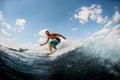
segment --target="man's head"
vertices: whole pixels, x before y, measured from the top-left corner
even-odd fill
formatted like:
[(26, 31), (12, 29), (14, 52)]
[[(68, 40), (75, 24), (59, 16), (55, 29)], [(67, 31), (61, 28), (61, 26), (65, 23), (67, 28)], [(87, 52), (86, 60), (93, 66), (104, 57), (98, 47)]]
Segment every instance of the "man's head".
[(50, 36), (50, 32), (49, 31), (45, 31), (46, 35), (49, 36)]

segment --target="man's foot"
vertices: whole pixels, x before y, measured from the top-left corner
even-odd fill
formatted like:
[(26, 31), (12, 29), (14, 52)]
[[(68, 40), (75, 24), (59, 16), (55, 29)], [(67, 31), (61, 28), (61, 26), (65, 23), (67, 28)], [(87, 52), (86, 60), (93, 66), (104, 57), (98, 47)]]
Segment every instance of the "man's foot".
[(48, 52), (48, 55), (52, 55), (51, 51), (49, 54)]

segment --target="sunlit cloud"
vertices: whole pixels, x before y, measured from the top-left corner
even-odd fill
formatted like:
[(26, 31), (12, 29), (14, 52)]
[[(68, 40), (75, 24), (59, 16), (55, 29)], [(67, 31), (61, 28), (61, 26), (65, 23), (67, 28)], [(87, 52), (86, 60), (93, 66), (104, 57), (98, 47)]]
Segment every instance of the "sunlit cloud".
[[(17, 33), (22, 31), (23, 29), (24, 31), (25, 26), (24, 28), (26, 21), (27, 20), (21, 19), (16, 19), (16, 22), (13, 22), (17, 24), (13, 27), (12, 25), (11, 25), (6, 21), (4, 21), (8, 19), (4, 19), (4, 14), (3, 16), (2, 11), (0, 11), (0, 22), (3, 27), (1, 29), (1, 33), (5, 35), (2, 35), (2, 37), (0, 37), (1, 44), (8, 47), (12, 47), (13, 46), (14, 48), (18, 46), (15, 45), (21, 45), (20, 44), (16, 42), (15, 37), (17, 38), (17, 37), (13, 35), (17, 35)], [(17, 25), (17, 26), (16, 27), (16, 25)], [(14, 44), (14, 45), (13, 45), (13, 44)]]
[(3, 15), (1, 11), (0, 12), (0, 21), (4, 21)]
[(21, 19), (16, 19), (16, 25), (20, 26), (23, 30), (26, 22), (26, 20), (22, 19)]
[(94, 36), (96, 36), (106, 34), (110, 31), (108, 28), (104, 28), (100, 30), (95, 33), (91, 34)]
[(114, 23), (113, 22), (112, 20), (109, 20), (105, 25), (104, 27), (111, 27), (109, 26)]
[(11, 39), (9, 38), (5, 40), (8, 42), (14, 42), (15, 40), (16, 39)]
[(11, 34), (7, 32), (3, 29), (1, 29), (1, 32), (6, 35), (8, 36), (12, 35)]
[(49, 30), (47, 29), (42, 29), (44, 30), (40, 30), (38, 34), (41, 36), (46, 36), (45, 31)]
[(0, 18), (1, 24), (7, 28), (7, 29), (11, 30), (11, 28), (12, 28), (10, 24), (7, 23), (4, 19), (4, 17), (1, 11), (0, 12)]
[(113, 21), (118, 22), (120, 19), (120, 14), (117, 10), (113, 16)]
[(78, 30), (78, 28), (72, 28), (73, 32), (74, 31)]
[(97, 18), (97, 23), (106, 23), (108, 19), (108, 16), (107, 16), (103, 18), (100, 14)]
[(46, 38), (44, 37), (40, 37), (38, 41), (38, 42), (42, 43), (46, 42)]
[(113, 27), (112, 28), (110, 33), (108, 35), (107, 33), (106, 39), (111, 40), (116, 39), (120, 39), (120, 33), (119, 35), (120, 31), (120, 24), (117, 25)]
[[(15, 39), (13, 38), (7, 38), (1, 37), (3, 38), (0, 37), (1, 46), (2, 45), (6, 46), (4, 47), (9, 47), (14, 48), (12, 47), (16, 48), (16, 46), (14, 42), (15, 42)], [(14, 45), (13, 46), (13, 44), (14, 44)]]
[(98, 23), (103, 23), (107, 22), (107, 16), (104, 17), (100, 14), (102, 14), (102, 10), (101, 5), (98, 5), (94, 4), (89, 7), (86, 7), (84, 6), (79, 9), (78, 8), (75, 14), (74, 13), (74, 18), (78, 20), (80, 23), (84, 24), (88, 22), (90, 20), (96, 21)]
[[(118, 11), (115, 11), (115, 12), (112, 17), (112, 19), (107, 22), (102, 29), (92, 34), (92, 39), (97, 38), (95, 37), (101, 38), (103, 38), (107, 40), (107, 42), (115, 40), (117, 41), (120, 40), (120, 33), (119, 35), (120, 31), (120, 24), (118, 22), (120, 19), (119, 20), (119, 15), (120, 15)], [(109, 17), (110, 17), (110, 16), (109, 15)], [(101, 37), (101, 36), (102, 36), (103, 37)]]

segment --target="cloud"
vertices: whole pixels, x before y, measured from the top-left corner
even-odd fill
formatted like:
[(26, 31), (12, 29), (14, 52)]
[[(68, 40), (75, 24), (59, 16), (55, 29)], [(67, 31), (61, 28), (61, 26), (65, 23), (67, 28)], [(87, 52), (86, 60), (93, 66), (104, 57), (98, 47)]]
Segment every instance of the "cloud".
[(13, 29), (12, 28), (11, 25), (4, 21), (2, 21), (1, 24), (7, 28), (9, 30)]
[(120, 19), (120, 14), (117, 10), (113, 16), (113, 21), (118, 22)]
[(73, 31), (78, 30), (77, 28), (72, 28)]
[(36, 49), (34, 48), (39, 46), (39, 44), (34, 44), (30, 42), (28, 42), (25, 46), (28, 48), (33, 49), (33, 48)]
[(48, 51), (48, 47), (45, 47), (48, 45), (42, 46), (40, 46), (40, 44), (28, 42), (29, 43), (25, 44), (25, 48), (28, 48), (30, 50), (27, 52), (40, 53), (47, 53)]
[(120, 13), (117, 11), (114, 12), (116, 13), (112, 16), (112, 20), (110, 20), (106, 23), (104, 27), (110, 27), (112, 24), (116, 24), (119, 20), (120, 22)]
[(16, 25), (17, 25), (24, 29), (24, 28), (26, 21), (27, 20), (21, 19), (16, 19)]
[(42, 37), (46, 36), (45, 31), (49, 30), (47, 29), (42, 29), (44, 30), (40, 30), (38, 34), (41, 36), (44, 36)]
[(110, 25), (114, 22), (111, 20), (109, 20), (105, 25), (104, 27), (110, 27)]
[(102, 15), (102, 12), (101, 5), (99, 5), (94, 4), (94, 5), (89, 6), (91, 7), (85, 7), (85, 6), (80, 8), (79, 10), (78, 8), (74, 16), (75, 19), (79, 20), (80, 23), (85, 24), (87, 21), (88, 23), (88, 20), (96, 21), (98, 23), (105, 23), (107, 20), (107, 15), (106, 17), (102, 17), (101, 13)]
[(1, 29), (1, 32), (6, 35), (8, 36), (12, 35), (10, 34), (3, 29)]
[(108, 28), (104, 28), (100, 30), (95, 33), (92, 34), (92, 36), (94, 36), (106, 34), (110, 31)]
[(107, 27), (108, 28), (104, 27), (104, 28), (100, 30), (95, 33), (94, 33), (88, 38), (94, 40), (99, 38), (100, 39), (105, 40), (105, 43), (111, 43), (112, 41), (112, 44), (114, 40), (115, 43), (119, 43), (120, 41), (120, 24), (116, 24), (115, 26)]
[[(38, 43), (42, 44), (42, 43), (46, 42), (46, 38), (47, 40), (45, 32), (46, 31), (49, 29), (44, 29), (40, 30), (37, 34), (34, 34), (34, 38), (37, 38), (35, 39), (39, 42)], [(35, 45), (36, 44), (30, 43), (26, 44), (26, 47), (27, 45), (30, 49), (34, 50), (37, 49)], [(41, 46), (38, 44), (37, 44), (38, 46), (37, 47)], [(40, 48), (43, 49), (43, 48), (46, 49), (45, 47)], [(34, 46), (33, 47), (33, 45), (34, 45)], [(32, 46), (32, 47), (31, 48), (31, 46)], [(38, 49), (39, 49), (39, 48), (38, 47)]]
[[(0, 37), (1, 39), (0, 39), (1, 44), (3, 44), (3, 46), (12, 47), (16, 48), (16, 47), (19, 47), (22, 46), (20, 43), (18, 43), (17, 41), (15, 42), (15, 40), (17, 37), (15, 38), (15, 36), (17, 36), (17, 33), (20, 32), (24, 29), (24, 26), (26, 22), (24, 19), (16, 19), (16, 25), (17, 25), (17, 27), (15, 26), (15, 27), (12, 27), (12, 25), (10, 25), (9, 23), (5, 21), (5, 19), (4, 19), (4, 15), (2, 14), (2, 11), (0, 11), (0, 22), (3, 27), (3, 28), (1, 28), (1, 30), (0, 30), (2, 34), (5, 34), (2, 36), (2, 38)], [(13, 45), (13, 44), (15, 44)], [(14, 38), (15, 38), (15, 39)]]
[(11, 25), (7, 23), (4, 19), (2, 12), (0, 10), (0, 20), (2, 25), (4, 25), (7, 29), (11, 30)]
[[(93, 39), (97, 37), (97, 38), (103, 38), (107, 40), (107, 42), (115, 40), (118, 40), (116, 41), (120, 40), (120, 24), (118, 22), (120, 19), (120, 15), (118, 11), (115, 11), (115, 12), (112, 17), (112, 19), (107, 22), (106, 23), (102, 29), (92, 34), (92, 37)], [(101, 37), (101, 36), (102, 36), (103, 37)]]
[(4, 20), (1, 10), (0, 13), (0, 21), (4, 21)]
[(74, 15), (75, 19), (79, 19), (82, 24), (83, 22), (83, 24), (88, 21), (89, 11), (87, 7), (82, 7), (81, 10), (82, 11), (80, 11), (76, 14)]
[[(0, 37), (1, 46), (2, 45), (6, 47), (12, 47), (16, 48), (16, 46), (14, 42), (15, 42), (15, 39), (13, 38), (8, 38)], [(14, 45), (13, 46), (13, 44), (14, 44)]]
[(117, 25), (112, 27), (111, 31), (108, 35), (107, 33), (106, 39), (111, 40), (116, 39), (120, 39), (120, 24)]
[(18, 31), (16, 32), (21, 32), (21, 30), (19, 29), (25, 30), (23, 29), (25, 29), (24, 25), (25, 27), (26, 20), (22, 19), (16, 19), (16, 25), (20, 27), (20, 29), (18, 28), (18, 29), (14, 27), (12, 29), (12, 26), (8, 23), (6, 22), (3, 15), (1, 11), (0, 12), (0, 20), (2, 25), (4, 26), (9, 30)]
[(103, 18), (100, 14), (97, 18), (97, 23), (106, 23), (108, 18), (108, 16), (107, 16)]
[(6, 24), (6, 27), (9, 29), (11, 29), (11, 25), (10, 24)]
[(8, 42), (14, 42), (15, 40), (16, 39), (11, 39), (9, 38), (5, 40)]
[(38, 41), (38, 42), (42, 43), (46, 42), (46, 38), (42, 37), (40, 37)]
[(47, 40), (45, 32), (46, 31), (49, 29), (43, 29), (39, 31), (38, 35), (40, 35), (40, 38), (38, 40), (39, 43), (43, 43), (46, 42), (46, 38)]

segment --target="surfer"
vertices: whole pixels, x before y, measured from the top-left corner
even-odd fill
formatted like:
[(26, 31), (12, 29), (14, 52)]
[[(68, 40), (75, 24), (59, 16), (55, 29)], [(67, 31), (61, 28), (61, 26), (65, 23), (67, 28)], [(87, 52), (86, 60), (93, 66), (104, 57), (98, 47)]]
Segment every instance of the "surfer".
[[(52, 54), (52, 48), (54, 48), (55, 50), (57, 50), (56, 46), (58, 45), (61, 41), (59, 37), (62, 37), (63, 39), (66, 39), (66, 37), (64, 37), (63, 35), (57, 33), (50, 33), (49, 31), (45, 31), (46, 35), (47, 35), (47, 39), (45, 43), (39, 45), (42, 46), (48, 43), (48, 47), (49, 47), (49, 55), (51, 55)], [(49, 43), (48, 42), (49, 42)]]

